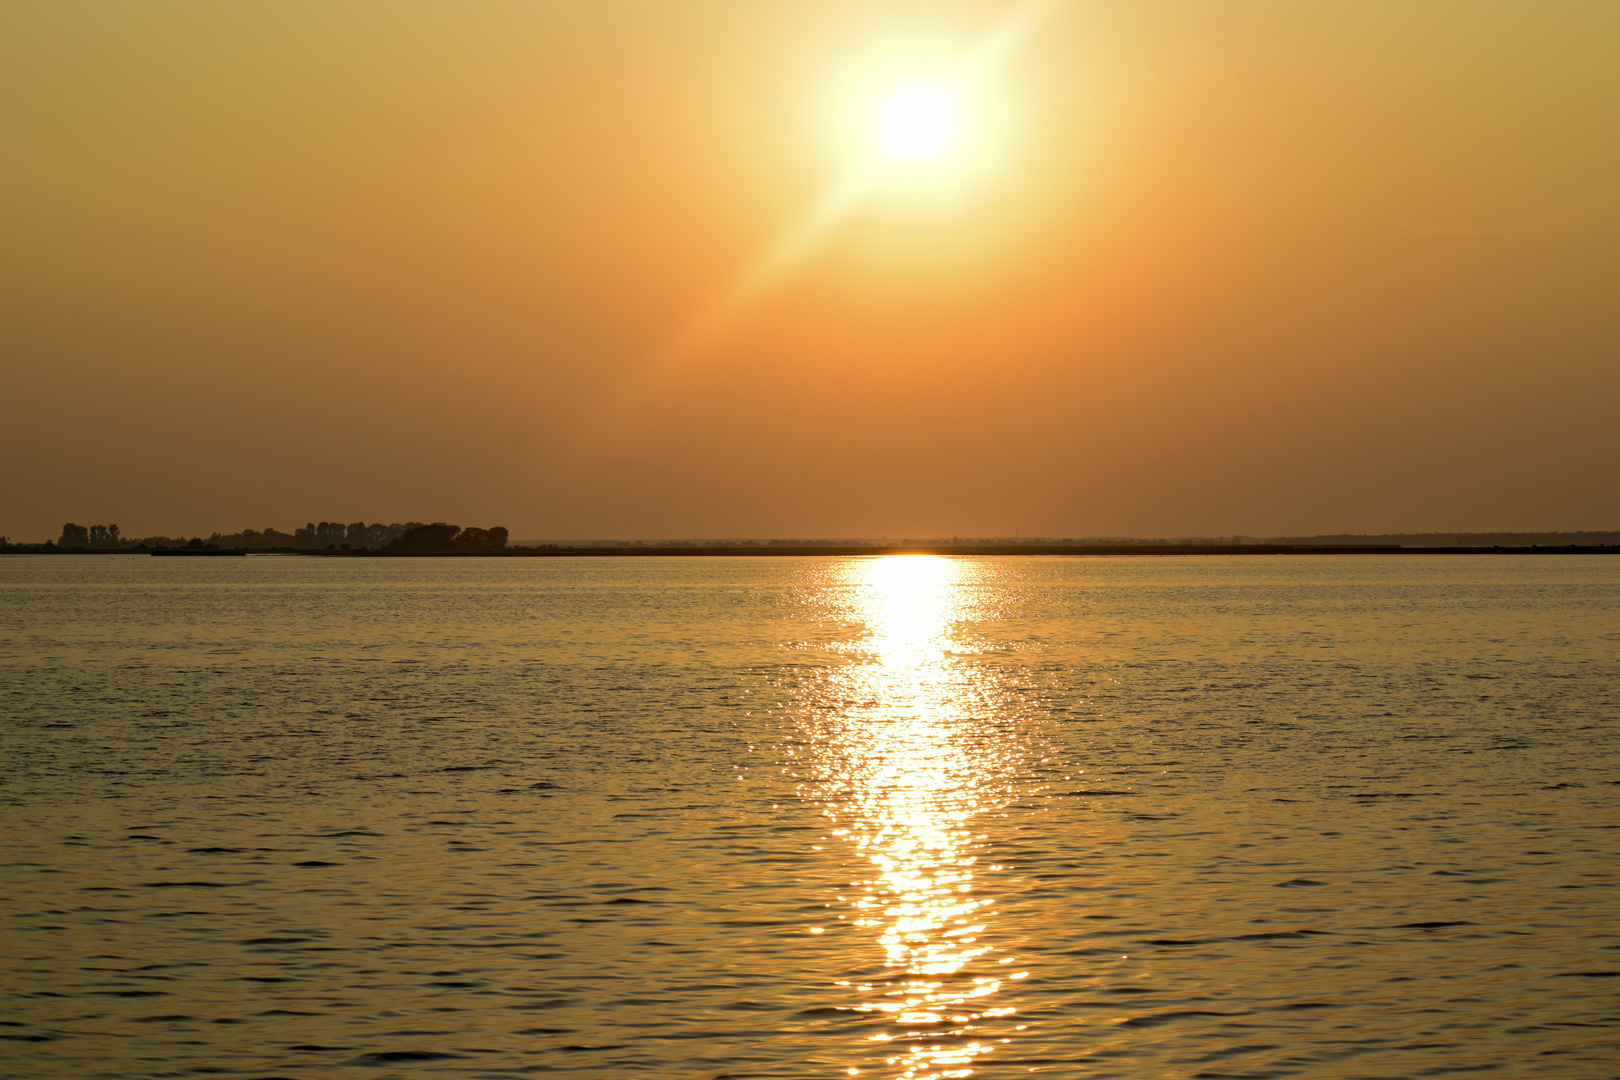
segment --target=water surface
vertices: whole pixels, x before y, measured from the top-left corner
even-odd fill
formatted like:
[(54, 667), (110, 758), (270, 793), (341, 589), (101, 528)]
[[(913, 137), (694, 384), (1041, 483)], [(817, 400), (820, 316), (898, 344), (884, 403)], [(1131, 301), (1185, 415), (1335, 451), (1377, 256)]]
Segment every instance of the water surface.
[(1454, 1072), (1596, 1078), (1620, 1073), (1620, 833), (1620, 559), (1567, 557), (405, 560), (68, 558), (0, 558), (0, 852), (0, 1075), (26, 1077), (833, 1077), (1412, 1077)]

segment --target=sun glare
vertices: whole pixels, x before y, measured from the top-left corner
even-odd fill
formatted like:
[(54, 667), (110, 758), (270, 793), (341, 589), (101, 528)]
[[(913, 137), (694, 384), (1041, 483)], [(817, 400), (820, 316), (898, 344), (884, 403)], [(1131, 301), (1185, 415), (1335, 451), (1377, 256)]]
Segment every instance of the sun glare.
[(830, 165), (827, 186), (772, 237), (719, 295), (692, 315), (659, 353), (657, 365), (670, 370), (710, 350), (768, 292), (807, 261), (836, 230), (870, 205), (896, 212), (891, 220), (936, 220), (965, 208), (969, 200), (1008, 168), (1012, 108), (1002, 74), (1036, 25), (1063, 0), (1024, 0), (973, 38), (949, 39), (942, 37), (878, 38), (833, 70), (815, 108)]
[(956, 122), (955, 111), (949, 99), (937, 90), (916, 87), (891, 98), (882, 112), (881, 132), (884, 145), (894, 154), (908, 158), (920, 158), (934, 156), (947, 146), (955, 133)]

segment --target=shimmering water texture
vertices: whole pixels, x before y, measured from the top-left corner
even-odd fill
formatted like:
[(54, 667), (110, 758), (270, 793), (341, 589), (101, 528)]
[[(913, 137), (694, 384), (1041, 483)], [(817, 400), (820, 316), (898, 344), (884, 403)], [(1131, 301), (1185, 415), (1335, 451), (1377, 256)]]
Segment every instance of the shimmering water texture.
[(846, 1077), (1388, 1078), (1483, 1072), (1504, 1077), (1620, 1077), (1620, 753), (1620, 559), (1570, 557), (966, 559), (353, 560), (12, 557), (0, 560), (0, 851), (0, 1076), (17, 1077)]

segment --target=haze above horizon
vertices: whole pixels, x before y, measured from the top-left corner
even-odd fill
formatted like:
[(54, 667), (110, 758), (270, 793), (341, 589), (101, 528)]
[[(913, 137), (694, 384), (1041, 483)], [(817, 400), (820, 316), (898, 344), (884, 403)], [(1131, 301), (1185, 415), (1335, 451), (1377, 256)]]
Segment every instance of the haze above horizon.
[(345, 507), (367, 520), (501, 522), (516, 536), (1308, 537), (1326, 534), (1600, 531), (1620, 526), (1620, 457), (1610, 447), (1620, 385), (1620, 5), (1476, 3), (900, 3), (606, 2), (452, 8), (420, 3), (50, 4), (0, 9), (0, 373), (0, 535), (54, 538), (65, 521), (120, 521), (124, 535), (207, 534), (227, 522), (304, 521), (311, 507)]

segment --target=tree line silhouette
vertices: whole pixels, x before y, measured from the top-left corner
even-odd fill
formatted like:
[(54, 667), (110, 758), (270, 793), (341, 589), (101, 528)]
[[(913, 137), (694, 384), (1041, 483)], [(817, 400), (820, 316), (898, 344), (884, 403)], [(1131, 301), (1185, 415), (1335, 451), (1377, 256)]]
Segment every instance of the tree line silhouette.
[(324, 521), (308, 523), (288, 534), (272, 527), (261, 530), (246, 529), (232, 534), (213, 533), (207, 539), (163, 536), (123, 537), (117, 524), (84, 526), (71, 522), (64, 524), (60, 538), (40, 544), (13, 544), (0, 536), (0, 547), (40, 551), (59, 550), (93, 551), (204, 548), (227, 550), (337, 550), (408, 553), (492, 552), (506, 550), (509, 530), (500, 526), (489, 528), (463, 527), (442, 522), (370, 523), (360, 521), (347, 523)]
[(268, 527), (265, 531), (248, 530), (228, 535), (215, 534), (207, 541), (220, 547), (246, 550), (282, 548), (298, 550), (345, 550), (399, 552), (483, 552), (504, 550), (508, 542), (508, 529), (498, 526), (487, 529), (472, 527), (465, 528), (442, 522), (376, 523), (323, 521), (308, 523), (289, 535)]

